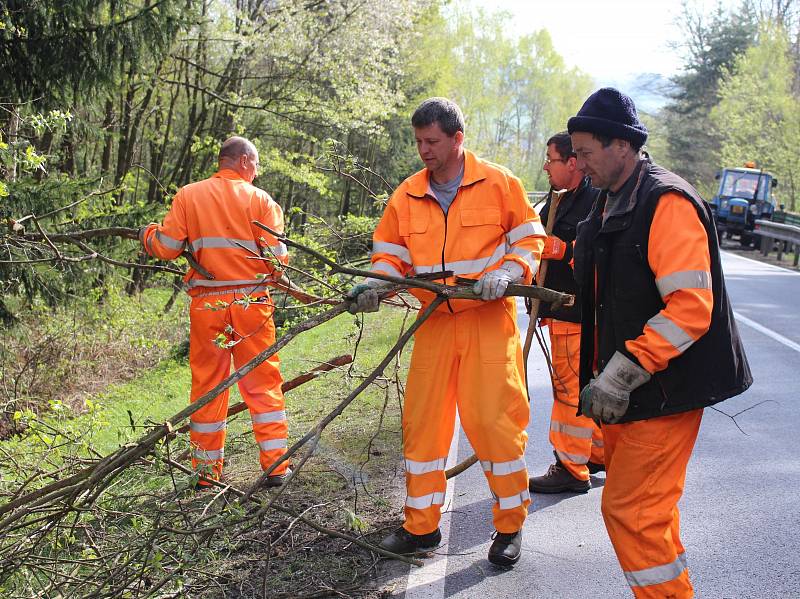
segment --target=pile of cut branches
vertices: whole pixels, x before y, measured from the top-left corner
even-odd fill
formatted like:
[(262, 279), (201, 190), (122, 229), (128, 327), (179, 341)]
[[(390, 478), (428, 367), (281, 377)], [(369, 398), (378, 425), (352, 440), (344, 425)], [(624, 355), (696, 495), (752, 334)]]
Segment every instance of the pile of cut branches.
[[(292, 485), (313, 457), (328, 426), (394, 362), (417, 328), (448, 298), (477, 299), (468, 283), (446, 287), (428, 280), (377, 275), (342, 265), (257, 223), (291, 247), (310, 253), (330, 270), (329, 298), (304, 293), (288, 276), (276, 285), (300, 301), (318, 305), (318, 312), (285, 331), (277, 341), (200, 398), (164, 422), (154, 425), (138, 439), (103, 457), (82, 449), (78, 443), (55, 463), (47, 460), (46, 451), (35, 461), (20, 462), (16, 456), (6, 455), (1, 461), (0, 492), (0, 591), (13, 596), (62, 597), (180, 596), (315, 597), (334, 592), (346, 593), (369, 572), (378, 556), (393, 557), (417, 564), (415, 560), (391, 554), (372, 545), (360, 531), (346, 533), (330, 523), (330, 514), (343, 506), (311, 501)], [(413, 286), (433, 291), (435, 298), (412, 322), (377, 366), (288, 449), (284, 457), (244, 489), (210, 480), (218, 491), (198, 495), (191, 491), (195, 475), (177, 458), (190, 448), (183, 432), (187, 418), (304, 332), (340, 316), (348, 307), (337, 284), (341, 277), (379, 277), (391, 283), (380, 297), (386, 301)], [(37, 233), (20, 233), (51, 248), (53, 261), (66, 259), (57, 244), (82, 242), (87, 232), (49, 234), (37, 225)], [(510, 285), (505, 295), (523, 295), (557, 303), (570, 300), (569, 296), (538, 287)], [(286, 484), (275, 492), (263, 489), (265, 479), (285, 460), (292, 460), (294, 470)], [(313, 552), (329, 560), (329, 567), (309, 572), (299, 571), (298, 552)], [(221, 562), (238, 564), (237, 568), (220, 568)], [(131, 236), (128, 230), (109, 233)]]

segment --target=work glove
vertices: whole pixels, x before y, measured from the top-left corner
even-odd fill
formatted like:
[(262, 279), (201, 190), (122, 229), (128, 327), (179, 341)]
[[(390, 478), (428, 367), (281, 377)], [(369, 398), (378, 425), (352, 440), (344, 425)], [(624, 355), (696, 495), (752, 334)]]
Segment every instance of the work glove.
[(617, 351), (597, 378), (591, 380), (580, 394), (581, 413), (603, 423), (612, 424), (618, 422), (627, 411), (631, 392), (651, 379), (650, 373), (632, 361), (623, 354)]
[(149, 224), (142, 227), (138, 230), (138, 234), (137, 235), (139, 241), (143, 246), (146, 232), (151, 226), (156, 225), (158, 224), (156, 223), (149, 223)]
[(555, 236), (547, 236), (542, 253), (542, 259), (553, 260), (561, 260), (564, 258), (567, 248), (567, 244), (559, 238)]
[(480, 295), (482, 300), (486, 301), (495, 300), (503, 296), (509, 284), (517, 282), (521, 279), (524, 273), (522, 266), (514, 262), (506, 261), (498, 269), (485, 273), (481, 278), (477, 280), (473, 286), (473, 291), (476, 295)]
[(389, 282), (377, 279), (368, 278), (363, 282), (357, 284), (350, 289), (345, 296), (345, 300), (349, 302), (348, 311), (352, 314), (356, 314), (360, 312), (377, 312), (380, 304), (379, 291), (390, 284)]

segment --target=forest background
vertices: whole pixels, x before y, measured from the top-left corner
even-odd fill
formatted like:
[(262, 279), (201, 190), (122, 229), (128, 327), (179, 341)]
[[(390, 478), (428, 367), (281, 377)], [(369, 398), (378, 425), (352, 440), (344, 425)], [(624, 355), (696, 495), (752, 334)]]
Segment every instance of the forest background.
[[(410, 130), (409, 115), (423, 98), (440, 95), (456, 100), (467, 118), (467, 146), (481, 156), (509, 167), (531, 191), (548, 189), (542, 167), (547, 137), (562, 129), (596, 85), (589, 74), (564, 63), (546, 29), (519, 36), (509, 34), (511, 14), (481, 10), (470, 3), (435, 0), (53, 0), (0, 2), (0, 385), (0, 438), (34, 438), (49, 449), (62, 431), (43, 432), (39, 419), (55, 412), (86, 413), (93, 393), (185, 352), (186, 325), (178, 276), (140, 255), (136, 242), (112, 235), (57, 247), (46, 235), (33, 241), (24, 235), (140, 226), (163, 217), (177, 188), (213, 173), (220, 142), (233, 133), (251, 138), (259, 149), (262, 173), (256, 181), (284, 207), (288, 235), (338, 261), (364, 265), (371, 232), (392, 188), (421, 167)], [(677, 18), (683, 35), (674, 43), (684, 68), (657, 92), (668, 98), (659, 109), (641, 115), (651, 132), (647, 148), (654, 160), (684, 176), (709, 198), (719, 169), (753, 159), (780, 179), (779, 200), (790, 211), (800, 209), (800, 3), (795, 0), (743, 0), (738, 6), (699, 12), (687, 1)], [(316, 312), (300, 308), (275, 314), (282, 331)], [(303, 281), (309, 291), (322, 292), (319, 276)], [(310, 273), (322, 271), (300, 255), (297, 264)]]

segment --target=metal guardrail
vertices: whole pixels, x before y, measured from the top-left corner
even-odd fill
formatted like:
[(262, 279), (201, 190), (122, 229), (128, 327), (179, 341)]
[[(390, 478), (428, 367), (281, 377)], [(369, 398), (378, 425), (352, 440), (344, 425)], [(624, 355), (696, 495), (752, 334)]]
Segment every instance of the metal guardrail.
[(773, 248), (777, 242), (777, 259), (780, 261), (784, 252), (792, 251), (793, 247), (794, 256), (793, 265), (797, 267), (800, 260), (800, 226), (778, 223), (766, 220), (759, 219), (755, 221), (755, 227), (754, 234), (761, 236), (761, 253), (766, 256)]
[(800, 226), (800, 214), (797, 214), (780, 210), (779, 211), (775, 211), (772, 217), (772, 222), (796, 226)]

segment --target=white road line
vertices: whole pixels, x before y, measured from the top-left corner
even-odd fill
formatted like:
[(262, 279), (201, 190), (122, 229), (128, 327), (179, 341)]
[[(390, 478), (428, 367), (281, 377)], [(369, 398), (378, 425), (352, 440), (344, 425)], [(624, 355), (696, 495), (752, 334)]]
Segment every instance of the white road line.
[[(445, 502), (442, 508), (442, 514), (439, 527), (442, 535), (442, 548), (436, 552), (432, 558), (427, 558), (422, 567), (410, 566), (410, 570), (405, 593), (405, 599), (442, 599), (445, 595), (445, 582), (447, 570), (451, 518), (454, 501), (454, 492), (455, 476), (447, 481)], [(457, 464), (459, 440), (461, 427), (460, 422), (456, 419), (454, 433), (448, 457), (448, 468)]]
[(777, 270), (783, 274), (791, 274), (800, 276), (800, 272), (791, 269), (770, 264), (727, 251), (721, 250), (721, 253), (727, 257), (731, 257), (754, 263), (767, 269)]
[(762, 333), (799, 353), (800, 353), (800, 344), (799, 344), (760, 324), (734, 311), (734, 316), (737, 322), (741, 322), (754, 329)]

